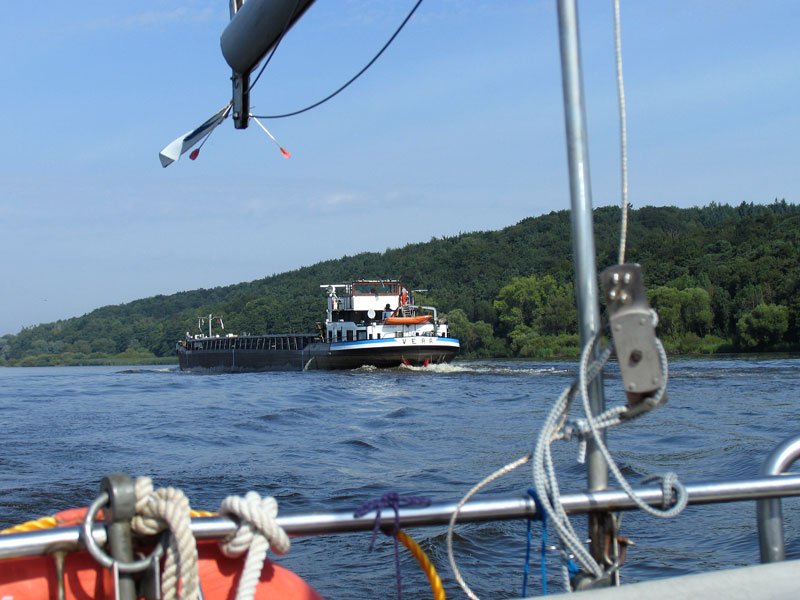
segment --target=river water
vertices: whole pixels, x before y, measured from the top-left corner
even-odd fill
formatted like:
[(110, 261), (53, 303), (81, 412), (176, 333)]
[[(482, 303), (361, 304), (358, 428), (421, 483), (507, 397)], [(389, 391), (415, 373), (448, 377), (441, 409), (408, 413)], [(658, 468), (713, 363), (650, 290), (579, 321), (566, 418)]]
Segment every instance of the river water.
[[(419, 370), (197, 375), (159, 367), (0, 368), (0, 413), (3, 429), (0, 457), (0, 528), (94, 500), (102, 476), (117, 471), (153, 477), (156, 486), (182, 487), (196, 509), (216, 510), (224, 496), (254, 490), (277, 497), (281, 514), (355, 508), (389, 491), (430, 497), (434, 501), (456, 501), (488, 473), (531, 450), (547, 410), (576, 374), (574, 362), (475, 361)], [(754, 477), (767, 454), (784, 438), (800, 433), (800, 359), (715, 359), (676, 359), (671, 361), (668, 405), (634, 422), (609, 430), (609, 446), (626, 475), (634, 482), (652, 472), (676, 471), (685, 483)], [(623, 518), (623, 533), (635, 541), (622, 574), (625, 582), (756, 563), (758, 556), (754, 506), (751, 502), (689, 508), (670, 522), (631, 512)], [(368, 533), (294, 539), (290, 554), (277, 560), (302, 575), (327, 598), (391, 598), (395, 591), (393, 544), (381, 535), (370, 553)], [(520, 596), (526, 540), (524, 520), (458, 526), (456, 552), (460, 570), (481, 597), (511, 598)], [(462, 597), (446, 562), (445, 527), (410, 530), (435, 563), (449, 596)], [(572, 441), (554, 445), (563, 493), (581, 491), (586, 480)], [(430, 598), (426, 579), (407, 552), (401, 551), (403, 597)], [(532, 475), (526, 465), (488, 487), (483, 496), (524, 495)], [(788, 556), (800, 557), (800, 501), (784, 500)], [(622, 402), (618, 372), (611, 364), (605, 382), (608, 404)], [(557, 553), (549, 558), (549, 590), (560, 589)], [(533, 568), (528, 593), (541, 591), (537, 568)]]

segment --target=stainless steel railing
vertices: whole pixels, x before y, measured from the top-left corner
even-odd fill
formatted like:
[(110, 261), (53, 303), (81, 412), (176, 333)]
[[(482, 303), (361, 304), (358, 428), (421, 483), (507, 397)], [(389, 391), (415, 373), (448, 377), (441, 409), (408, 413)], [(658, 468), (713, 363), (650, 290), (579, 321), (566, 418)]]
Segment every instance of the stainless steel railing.
[[(759, 536), (760, 556), (762, 563), (776, 562), (785, 560), (784, 535), (781, 499), (777, 498), (764, 498), (757, 501), (757, 519)], [(762, 466), (760, 473), (765, 476), (775, 476), (782, 475), (800, 456), (800, 435), (786, 440), (775, 449)]]
[[(782, 475), (743, 480), (690, 484), (686, 485), (690, 504), (695, 505), (742, 501), (774, 501), (778, 503), (778, 513), (772, 512), (772, 518), (780, 517), (780, 498), (800, 495), (800, 475)], [(374, 524), (375, 512), (354, 518), (352, 511), (314, 512), (280, 516), (277, 521), (291, 536), (307, 536), (345, 533), (371, 530)], [(52, 553), (58, 550), (74, 550), (82, 547), (79, 526), (5, 535), (0, 535), (0, 559)], [(535, 502), (529, 497), (483, 499), (465, 503), (459, 514), (458, 523), (526, 518), (536, 516)], [(568, 513), (579, 513), (600, 510), (616, 511), (636, 509), (634, 502), (621, 490), (605, 490), (562, 495), (561, 499)], [(401, 508), (399, 512), (400, 524), (403, 528), (446, 525), (456, 508), (457, 502), (447, 503), (436, 503), (426, 507)], [(192, 520), (192, 529), (197, 539), (220, 539), (236, 532), (236, 522), (226, 517), (203, 517)], [(655, 506), (662, 506), (664, 498), (660, 487), (652, 485), (635, 488), (636, 493), (648, 503)], [(97, 544), (103, 545), (106, 541), (105, 527), (97, 525), (91, 530)], [(783, 547), (783, 534), (781, 528), (770, 537), (771, 544)], [(800, 448), (800, 437), (794, 440), (796, 446)], [(386, 518), (387, 528), (394, 519)], [(772, 456), (785, 446), (786, 441)], [(780, 545), (774, 540), (780, 537)]]

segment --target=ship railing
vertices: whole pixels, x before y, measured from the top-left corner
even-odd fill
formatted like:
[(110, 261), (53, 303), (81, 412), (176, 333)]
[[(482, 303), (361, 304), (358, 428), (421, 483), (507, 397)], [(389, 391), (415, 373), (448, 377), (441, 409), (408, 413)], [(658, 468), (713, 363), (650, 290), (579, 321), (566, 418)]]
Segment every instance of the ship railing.
[[(743, 501), (758, 501), (757, 519), (762, 562), (777, 562), (785, 559), (781, 498), (800, 497), (800, 474), (783, 473), (800, 455), (800, 435), (787, 440), (777, 447), (765, 463), (760, 477), (748, 479), (685, 484), (689, 505), (705, 505)], [(277, 522), (290, 536), (315, 536), (370, 531), (374, 528), (375, 511), (357, 518), (351, 509), (323, 512), (311, 512), (278, 516)], [(55, 529), (0, 535), (0, 559), (30, 556), (83, 548), (79, 526)], [(471, 500), (462, 506), (458, 515), (458, 523), (537, 518), (536, 504), (530, 496), (521, 496)], [(638, 509), (632, 499), (622, 490), (607, 489), (602, 491), (561, 494), (562, 505), (568, 514), (585, 513), (593, 511), (623, 511)], [(455, 502), (443, 502), (422, 506), (399, 508), (399, 523), (402, 528), (425, 527), (447, 525), (459, 504)], [(222, 539), (235, 534), (237, 523), (231, 519), (221, 516), (196, 518), (192, 520), (192, 531), (197, 539)], [(675, 498), (665, 497), (662, 488), (656, 485), (634, 487), (635, 494), (652, 506), (669, 505)], [(105, 527), (98, 523), (91, 531), (97, 544), (105, 544), (107, 540)], [(387, 519), (387, 528), (394, 526), (394, 519)]]
[(420, 310), (426, 310), (431, 312), (433, 316), (433, 320), (435, 323), (438, 322), (438, 316), (437, 309), (432, 306), (419, 305), (411, 304), (407, 304), (402, 307), (407, 308), (417, 312)]

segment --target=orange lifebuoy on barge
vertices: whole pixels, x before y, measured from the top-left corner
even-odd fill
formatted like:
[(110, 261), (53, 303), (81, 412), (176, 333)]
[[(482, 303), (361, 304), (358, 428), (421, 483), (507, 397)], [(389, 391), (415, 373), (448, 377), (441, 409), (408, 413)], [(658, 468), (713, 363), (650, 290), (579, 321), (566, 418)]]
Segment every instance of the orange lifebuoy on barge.
[[(59, 585), (56, 555), (40, 555), (0, 560), (0, 597), (4, 600), (21, 600), (58, 598)], [(200, 540), (197, 545), (198, 553), (198, 570), (203, 596), (207, 600), (226, 600), (234, 598), (246, 557), (231, 558), (224, 555), (215, 540)], [(114, 597), (114, 586), (111, 572), (96, 562), (86, 550), (68, 552), (63, 561), (64, 600), (96, 600)], [(254, 597), (259, 600), (275, 599), (300, 600), (322, 600), (322, 596), (300, 577), (291, 571), (267, 559), (264, 563)], [(86, 508), (64, 511), (40, 521), (47, 523), (34, 529), (75, 526), (82, 522)]]
[(431, 315), (420, 315), (418, 316), (408, 317), (404, 317), (392, 316), (384, 319), (384, 324), (393, 325), (397, 325), (401, 324), (405, 325), (414, 324), (420, 324), (429, 322), (433, 319)]

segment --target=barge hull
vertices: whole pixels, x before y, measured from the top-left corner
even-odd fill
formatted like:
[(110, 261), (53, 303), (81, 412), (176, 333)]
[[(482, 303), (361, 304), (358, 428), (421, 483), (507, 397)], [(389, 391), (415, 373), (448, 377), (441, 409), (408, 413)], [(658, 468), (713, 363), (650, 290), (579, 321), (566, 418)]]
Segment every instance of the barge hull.
[(382, 341), (331, 343), (319, 342), (311, 343), (300, 349), (242, 349), (236, 348), (221, 350), (193, 350), (182, 347), (178, 349), (180, 369), (190, 371), (228, 373), (274, 371), (333, 370), (355, 369), (364, 366), (373, 366), (379, 368), (391, 368), (403, 365), (420, 366), (450, 362), (458, 353), (458, 342), (449, 338), (432, 338), (423, 340), (407, 338), (406, 343)]

